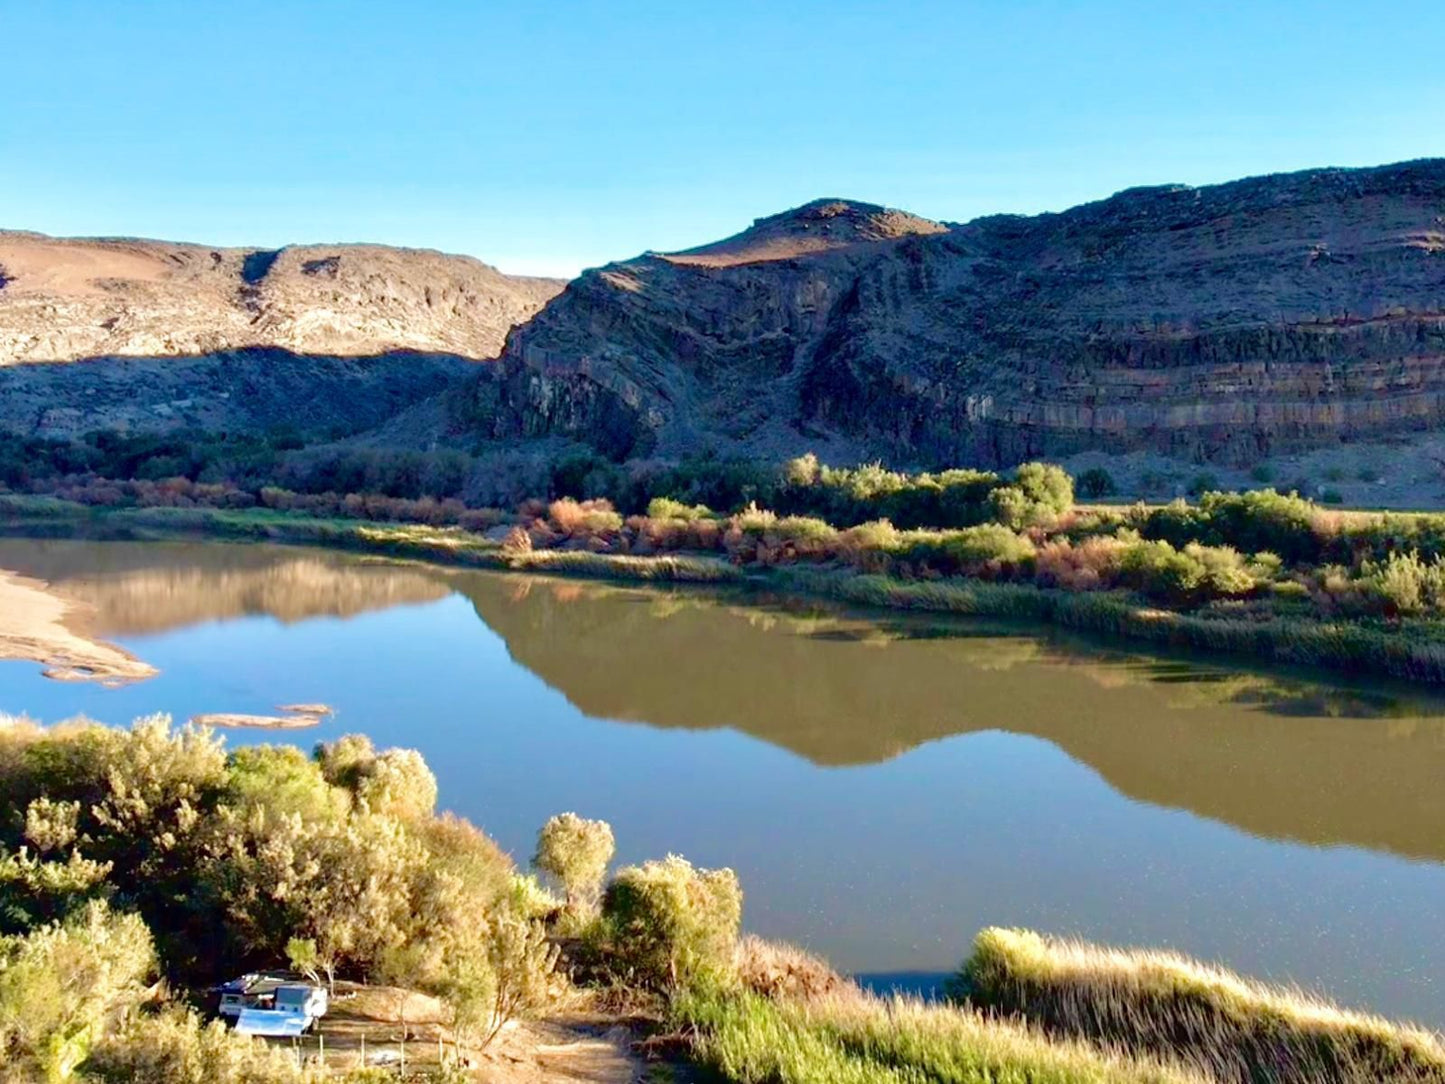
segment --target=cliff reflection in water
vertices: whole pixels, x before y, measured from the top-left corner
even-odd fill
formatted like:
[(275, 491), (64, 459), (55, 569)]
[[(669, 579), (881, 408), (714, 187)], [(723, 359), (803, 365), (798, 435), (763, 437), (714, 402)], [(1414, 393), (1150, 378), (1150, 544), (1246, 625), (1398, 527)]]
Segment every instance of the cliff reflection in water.
[(35, 542), (0, 539), (0, 566), (49, 583), (54, 591), (83, 605), (87, 630), (101, 637), (148, 634), (246, 615), (265, 614), (285, 622), (354, 614), (463, 594), (516, 660), (589, 716), (678, 729), (734, 728), (825, 766), (870, 765), (949, 736), (992, 730), (1036, 736), (1054, 744), (1132, 798), (1227, 822), (1256, 835), (1322, 845), (1347, 844), (1437, 861), (1445, 859), (1445, 702), (1429, 693), (1393, 687), (1336, 685), (1311, 676), (1257, 671), (1119, 651), (1041, 631), (912, 616), (858, 615), (823, 606), (726, 594), (632, 588), (402, 565), (316, 550), (223, 544)]
[(819, 607), (746, 606), (714, 596), (655, 593), (591, 585), (468, 574), (455, 580), (485, 622), (504, 638), (513, 657), (591, 716), (683, 728), (733, 727), (826, 766), (880, 762), (930, 741), (989, 729), (1037, 736), (1055, 744), (1131, 797), (1221, 820), (1258, 835), (1312, 843), (1357, 845), (1418, 858), (1445, 860), (1445, 704), (1439, 697), (1409, 689), (1331, 685), (1307, 676), (1239, 670), (1108, 650), (1067, 638), (960, 622), (862, 617)]
[(89, 632), (99, 636), (123, 636), (161, 632), (206, 622), (263, 614), (287, 623), (318, 617), (345, 617), (398, 605), (438, 600), (451, 593), (445, 579), (392, 563), (302, 548), (242, 544), (149, 542), (80, 542), (0, 539), (0, 568), (16, 571), (49, 584), (56, 594), (77, 604), (77, 616)]

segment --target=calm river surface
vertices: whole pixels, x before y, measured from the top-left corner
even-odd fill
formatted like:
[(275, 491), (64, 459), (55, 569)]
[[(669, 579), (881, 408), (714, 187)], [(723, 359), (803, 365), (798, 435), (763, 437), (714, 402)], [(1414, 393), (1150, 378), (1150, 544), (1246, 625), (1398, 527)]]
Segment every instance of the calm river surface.
[(280, 703), (321, 700), (338, 708), (339, 717), (307, 732), (230, 732), (228, 742), (313, 742), (353, 731), (422, 750), (440, 780), (441, 804), (481, 824), (524, 864), (541, 821), (566, 808), (613, 823), (623, 862), (680, 852), (699, 864), (734, 866), (746, 890), (745, 924), (757, 933), (807, 944), (847, 970), (885, 978), (952, 969), (982, 925), (1018, 925), (1116, 943), (1170, 946), (1265, 977), (1296, 982), (1359, 1006), (1445, 1025), (1445, 700), (1395, 686), (1327, 684), (1317, 676), (1263, 672), (1118, 650), (1037, 631), (853, 613), (799, 602), (746, 605), (740, 595), (666, 591), (390, 564), (311, 550), (217, 544), (0, 542), (0, 564), (85, 605), (84, 632), (123, 646), (161, 671), (157, 677), (118, 689), (47, 681), (33, 663), (0, 662), (0, 710), (53, 722), (80, 713), (115, 724), (145, 713), (270, 712)]

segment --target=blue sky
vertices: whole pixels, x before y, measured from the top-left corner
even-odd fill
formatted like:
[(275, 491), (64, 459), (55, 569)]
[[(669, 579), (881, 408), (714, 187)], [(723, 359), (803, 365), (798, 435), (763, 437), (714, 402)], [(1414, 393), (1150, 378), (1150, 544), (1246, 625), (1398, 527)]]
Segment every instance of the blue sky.
[(566, 273), (645, 250), (686, 247), (737, 231), (754, 218), (824, 195), (866, 199), (953, 221), (993, 212), (1055, 210), (1136, 184), (1209, 181), (1319, 165), (1365, 165), (1445, 153), (1445, 2), (1274, 2), (855, 2), (590, 0), (234, 3), (205, 0), (0, 0), (0, 226), (64, 234), (119, 234), (266, 246), (295, 241), (369, 240), (471, 253), (513, 272)]

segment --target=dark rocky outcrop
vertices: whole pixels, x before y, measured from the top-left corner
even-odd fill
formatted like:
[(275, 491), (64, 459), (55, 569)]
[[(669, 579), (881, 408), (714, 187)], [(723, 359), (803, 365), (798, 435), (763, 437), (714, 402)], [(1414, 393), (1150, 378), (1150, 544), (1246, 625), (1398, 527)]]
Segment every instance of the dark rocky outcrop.
[(812, 448), (915, 464), (1009, 462), (1088, 449), (1157, 451), (1201, 459), (1241, 461), (1288, 449), (1437, 426), (1445, 416), (1445, 159), (1359, 170), (1319, 170), (1204, 187), (1139, 188), (1055, 215), (991, 217), (948, 227), (875, 206), (828, 199), (764, 220), (729, 241), (673, 255), (650, 254), (587, 272), (533, 320), (511, 333), (499, 368), (480, 377), (473, 422), (494, 437), (564, 435), (587, 441), (610, 455), (673, 454), (709, 448), (777, 455)]

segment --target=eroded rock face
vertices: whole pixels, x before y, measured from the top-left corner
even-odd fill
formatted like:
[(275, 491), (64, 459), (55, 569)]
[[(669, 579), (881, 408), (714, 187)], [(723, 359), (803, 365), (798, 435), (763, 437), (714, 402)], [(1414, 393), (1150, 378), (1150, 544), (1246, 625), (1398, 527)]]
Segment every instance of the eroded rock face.
[(507, 276), (472, 258), (368, 245), (300, 246), (276, 250), (226, 249), (151, 241), (55, 239), (36, 234), (0, 232), (0, 429), (47, 437), (75, 437), (97, 429), (140, 431), (294, 428), (307, 436), (345, 434), (376, 427), (467, 376), (478, 360), (495, 358), (510, 327), (526, 320), (562, 288), (561, 281)]
[(1445, 417), (1445, 159), (1360, 170), (1320, 170), (1213, 186), (1135, 189), (1060, 214), (992, 217), (948, 227), (869, 205), (827, 200), (765, 220), (729, 241), (674, 255), (648, 255), (585, 273), (543, 312), (510, 335), (499, 372), (483, 377), (476, 399), (477, 424), (495, 436), (561, 434), (587, 440), (612, 455), (672, 454), (709, 448), (777, 455), (812, 447), (909, 463), (1006, 462), (1097, 447), (1239, 461), (1282, 449), (1437, 426)]
[(397, 351), (442, 353), (475, 359), (495, 358), (510, 327), (527, 320), (563, 287), (562, 281), (505, 275), (473, 258), (371, 245), (297, 246), (274, 250), (236, 249), (136, 240), (57, 239), (30, 233), (0, 232), (0, 364), (120, 356), (161, 357), (210, 354), (256, 347), (277, 348), (299, 354), (362, 356)]

